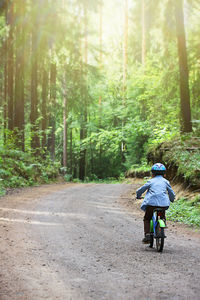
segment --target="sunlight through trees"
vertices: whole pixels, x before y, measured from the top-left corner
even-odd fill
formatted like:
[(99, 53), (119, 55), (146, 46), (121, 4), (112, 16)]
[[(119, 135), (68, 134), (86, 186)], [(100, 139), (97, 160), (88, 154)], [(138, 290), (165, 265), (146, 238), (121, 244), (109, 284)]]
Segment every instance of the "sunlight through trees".
[(0, 100), (1, 106), (0, 117), (1, 149), (18, 149), (44, 161), (50, 157), (52, 161), (60, 162), (62, 171), (68, 179), (77, 178), (82, 179), (91, 178), (118, 177), (133, 166), (146, 164), (146, 155), (151, 145), (172, 139), (176, 135), (190, 133), (198, 137), (200, 132), (200, 67), (200, 47), (199, 43), (200, 27), (200, 3), (196, 0), (159, 1), (137, 0), (111, 0), (107, 1), (81, 0), (77, 1), (63, 0), (3, 0), (0, 6), (0, 49), (1, 53), (0, 76)]

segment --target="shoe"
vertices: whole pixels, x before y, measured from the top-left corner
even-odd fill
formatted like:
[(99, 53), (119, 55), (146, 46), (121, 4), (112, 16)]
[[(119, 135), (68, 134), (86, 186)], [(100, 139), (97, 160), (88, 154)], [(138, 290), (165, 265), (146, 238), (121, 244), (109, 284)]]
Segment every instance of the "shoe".
[(150, 235), (148, 234), (143, 238), (142, 243), (147, 244), (151, 243), (150, 242)]

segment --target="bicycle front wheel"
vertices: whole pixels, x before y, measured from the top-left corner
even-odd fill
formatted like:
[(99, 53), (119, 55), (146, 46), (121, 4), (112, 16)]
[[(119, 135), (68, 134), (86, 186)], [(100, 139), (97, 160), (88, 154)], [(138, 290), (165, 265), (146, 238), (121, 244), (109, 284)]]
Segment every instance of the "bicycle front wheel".
[(156, 248), (158, 252), (162, 252), (163, 251), (164, 243), (164, 228), (160, 227), (159, 222), (156, 228)]

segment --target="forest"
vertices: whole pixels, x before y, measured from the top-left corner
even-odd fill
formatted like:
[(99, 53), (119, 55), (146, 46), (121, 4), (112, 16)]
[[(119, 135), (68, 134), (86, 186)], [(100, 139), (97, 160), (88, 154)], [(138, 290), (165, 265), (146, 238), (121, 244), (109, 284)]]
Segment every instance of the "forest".
[(168, 168), (170, 178), (177, 178), (197, 190), (200, 185), (200, 11), (200, 0), (108, 0), (0, 0), (0, 7), (0, 179), (1, 191), (5, 188), (32, 185), (38, 182), (48, 182), (56, 178), (60, 173), (68, 181), (82, 180), (87, 181), (133, 176), (138, 173), (144, 175), (152, 163), (159, 161), (164, 163)]

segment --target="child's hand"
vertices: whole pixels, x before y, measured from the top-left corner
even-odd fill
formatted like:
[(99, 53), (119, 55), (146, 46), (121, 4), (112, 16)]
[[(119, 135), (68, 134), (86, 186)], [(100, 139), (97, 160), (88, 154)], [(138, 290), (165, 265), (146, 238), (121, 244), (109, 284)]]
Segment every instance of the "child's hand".
[(136, 195), (136, 200), (143, 199), (144, 199), (144, 196), (138, 197)]

